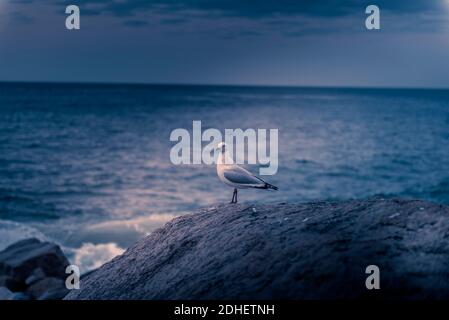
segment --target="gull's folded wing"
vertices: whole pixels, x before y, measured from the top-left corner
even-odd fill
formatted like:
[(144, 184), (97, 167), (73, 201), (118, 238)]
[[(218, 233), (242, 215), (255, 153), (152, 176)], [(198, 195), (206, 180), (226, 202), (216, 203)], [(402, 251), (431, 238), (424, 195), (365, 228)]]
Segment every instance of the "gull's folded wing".
[(231, 169), (227, 169), (223, 174), (226, 179), (233, 183), (244, 185), (264, 186), (265, 182), (244, 169), (239, 167), (235, 167)]

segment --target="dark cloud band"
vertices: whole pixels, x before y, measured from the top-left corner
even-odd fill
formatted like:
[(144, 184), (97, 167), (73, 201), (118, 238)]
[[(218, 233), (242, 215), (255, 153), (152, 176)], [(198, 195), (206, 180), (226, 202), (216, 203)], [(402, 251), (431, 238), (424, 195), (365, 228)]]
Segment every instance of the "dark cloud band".
[[(186, 10), (193, 10), (203, 12), (212, 12), (224, 15), (252, 18), (270, 17), (280, 15), (301, 15), (313, 17), (334, 17), (352, 14), (359, 12), (368, 5), (375, 4), (385, 10), (397, 13), (412, 13), (437, 10), (441, 9), (444, 5), (444, 0), (328, 0), (76, 0), (77, 5), (88, 7), (90, 11), (97, 11), (98, 14), (107, 13), (117, 16), (132, 16), (140, 11), (163, 10), (169, 11)], [(60, 4), (73, 4), (74, 1), (60, 0), (46, 0), (49, 2)], [(9, 2), (18, 3), (30, 3), (34, 0), (9, 0)], [(39, 2), (45, 2), (45, 0)]]

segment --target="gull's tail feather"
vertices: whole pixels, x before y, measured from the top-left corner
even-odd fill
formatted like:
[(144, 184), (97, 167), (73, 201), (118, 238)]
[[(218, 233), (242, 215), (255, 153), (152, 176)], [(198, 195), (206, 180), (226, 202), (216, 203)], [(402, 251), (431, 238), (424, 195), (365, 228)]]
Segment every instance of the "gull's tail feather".
[(278, 187), (275, 186), (271, 184), (267, 183), (265, 183), (265, 189), (269, 189), (278, 190)]

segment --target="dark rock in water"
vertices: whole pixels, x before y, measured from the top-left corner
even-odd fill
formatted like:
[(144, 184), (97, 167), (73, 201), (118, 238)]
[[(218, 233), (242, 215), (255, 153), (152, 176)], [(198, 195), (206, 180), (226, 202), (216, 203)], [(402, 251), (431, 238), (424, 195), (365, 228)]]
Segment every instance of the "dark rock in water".
[(48, 276), (60, 278), (65, 278), (65, 267), (70, 264), (59, 247), (53, 243), (43, 242), (33, 238), (20, 241), (8, 247), (0, 253), (0, 275), (7, 275), (19, 282), (24, 282), (32, 274), (35, 269), (39, 268)]
[(25, 284), (28, 286), (29, 286), (36, 282), (45, 278), (46, 277), (45, 272), (40, 268), (38, 268), (34, 270), (33, 271), (25, 280)]
[[(72, 290), (65, 299), (288, 299), (385, 298), (390, 299), (449, 298), (449, 207), (422, 201), (370, 199), (358, 201), (309, 203), (305, 204), (251, 205), (246, 204), (224, 205), (197, 213), (176, 218), (82, 280), (80, 290)], [(368, 290), (365, 285), (368, 265), (377, 265), (380, 270), (380, 290)]]
[(11, 300), (13, 296), (13, 294), (8, 288), (4, 287), (0, 287), (0, 300)]
[(27, 239), (18, 242), (8, 247), (4, 250), (0, 252), (0, 286), (6, 287), (11, 291), (15, 292), (12, 299), (18, 300), (41, 299), (60, 299), (64, 297), (68, 291), (65, 287), (65, 280), (67, 276), (65, 270), (69, 263), (67, 259), (57, 245), (46, 242), (42, 242), (36, 239)]
[(32, 300), (32, 297), (27, 294), (23, 292), (14, 292), (11, 298), (11, 300)]
[(12, 291), (19, 291), (25, 288), (25, 286), (21, 283), (15, 280), (12, 277), (4, 275), (2, 276), (0, 276), (0, 287), (5, 287)]
[(69, 291), (69, 290), (64, 287), (56, 287), (51, 289), (50, 289), (43, 293), (38, 299), (39, 300), (60, 300), (64, 298), (66, 296)]
[(45, 297), (51, 296), (55, 296), (55, 293), (59, 293), (58, 297), (52, 299), (62, 299), (68, 292), (65, 286), (65, 282), (64, 280), (52, 277), (47, 277), (35, 283), (28, 288), (26, 292), (35, 299), (45, 300)]

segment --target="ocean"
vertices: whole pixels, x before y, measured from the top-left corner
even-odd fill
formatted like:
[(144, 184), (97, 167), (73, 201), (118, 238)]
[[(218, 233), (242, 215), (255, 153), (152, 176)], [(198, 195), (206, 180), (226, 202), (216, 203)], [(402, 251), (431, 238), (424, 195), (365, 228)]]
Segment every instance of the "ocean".
[[(267, 181), (278, 186), (280, 191), (246, 190), (239, 192), (239, 201), (255, 203), (355, 199), (371, 197), (395, 197), (418, 198), (449, 205), (449, 90), (303, 88), (283, 87), (64, 84), (0, 83), (0, 249), (22, 238), (34, 237), (59, 243), (73, 263), (80, 265), (83, 272), (97, 267), (172, 218), (195, 210), (231, 200), (232, 190), (217, 179), (215, 167), (206, 165), (173, 165), (169, 157), (173, 143), (169, 139), (171, 131), (177, 128), (191, 129), (193, 120), (202, 120), (203, 129), (250, 128), (279, 129), (279, 169), (277, 175), (265, 177)], [(258, 173), (257, 166), (248, 166), (249, 170)]]

